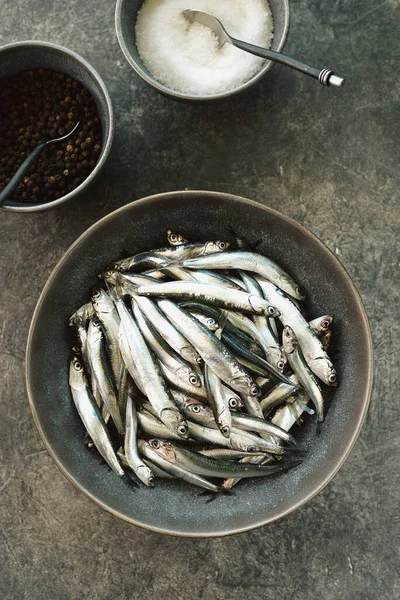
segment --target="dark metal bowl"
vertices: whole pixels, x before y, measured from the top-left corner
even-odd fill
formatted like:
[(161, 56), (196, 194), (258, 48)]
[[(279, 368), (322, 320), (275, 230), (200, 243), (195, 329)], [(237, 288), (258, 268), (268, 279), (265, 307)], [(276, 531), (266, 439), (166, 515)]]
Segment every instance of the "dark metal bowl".
[[(192, 95), (179, 92), (166, 87), (153, 76), (144, 65), (138, 53), (135, 40), (135, 27), (137, 14), (144, 0), (117, 0), (115, 15), (115, 24), (118, 40), (126, 59), (139, 76), (152, 87), (163, 94), (179, 100), (192, 101), (210, 101), (229, 97), (245, 90), (260, 80), (273, 66), (273, 62), (267, 60), (261, 70), (248, 81), (235, 89), (212, 95)], [(286, 41), (289, 29), (290, 13), (289, 0), (268, 0), (273, 17), (274, 29), (271, 50), (282, 51)]]
[(81, 82), (90, 92), (95, 100), (102, 126), (102, 149), (98, 161), (89, 176), (75, 189), (56, 200), (48, 202), (37, 203), (20, 202), (8, 200), (6, 204), (0, 207), (4, 210), (16, 212), (33, 212), (51, 209), (75, 197), (84, 191), (95, 179), (103, 167), (110, 151), (114, 135), (114, 118), (111, 100), (104, 82), (96, 70), (81, 56), (65, 47), (48, 42), (38, 41), (21, 41), (0, 46), (0, 79), (11, 75), (23, 70), (41, 68), (46, 68), (61, 72)]
[[(373, 374), (372, 344), (367, 317), (358, 293), (346, 271), (326, 246), (309, 231), (286, 216), (252, 201), (222, 193), (185, 191), (155, 195), (129, 204), (102, 219), (86, 231), (69, 249), (53, 271), (40, 297), (32, 320), (27, 349), (27, 389), (33, 417), (47, 449), (63, 473), (73, 484), (106, 510), (129, 522), (155, 531), (182, 536), (219, 536), (245, 531), (274, 521), (293, 511), (321, 491), (337, 472), (348, 456), (358, 436), (369, 405)], [(252, 241), (264, 238), (259, 250), (278, 262), (305, 288), (309, 300), (310, 316), (334, 314), (334, 350), (339, 350), (335, 359), (340, 384), (326, 391), (328, 411), (321, 435), (317, 437), (315, 419), (308, 418), (296, 434), (308, 454), (303, 463), (289, 472), (268, 478), (243, 481), (236, 487), (234, 496), (220, 496), (208, 504), (198, 490), (182, 482), (160, 482), (152, 489), (141, 487), (134, 493), (99, 459), (97, 452), (88, 450), (83, 444), (84, 430), (71, 399), (68, 384), (68, 367), (73, 336), (67, 325), (70, 314), (89, 298), (91, 286), (97, 282), (96, 275), (124, 252), (135, 253), (164, 245), (168, 227), (180, 231), (192, 241), (229, 238), (227, 224)]]

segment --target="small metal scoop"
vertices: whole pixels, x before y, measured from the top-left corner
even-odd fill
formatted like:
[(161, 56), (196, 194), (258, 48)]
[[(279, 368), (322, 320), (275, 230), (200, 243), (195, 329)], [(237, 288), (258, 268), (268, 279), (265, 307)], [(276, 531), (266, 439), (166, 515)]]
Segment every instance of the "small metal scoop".
[(274, 51), (257, 46), (251, 44), (234, 38), (228, 34), (223, 25), (216, 17), (204, 11), (187, 9), (181, 12), (187, 20), (192, 23), (198, 23), (207, 27), (217, 36), (220, 49), (225, 43), (229, 43), (240, 49), (265, 59), (277, 62), (290, 67), (318, 80), (320, 84), (327, 86), (343, 87), (345, 82), (344, 79), (335, 75), (332, 70), (326, 68), (321, 70), (308, 66), (301, 62)]
[(27, 157), (20, 166), (6, 186), (0, 192), (0, 206), (2, 206), (7, 200), (14, 190), (22, 180), (25, 174), (38, 158), (45, 148), (49, 145), (64, 141), (70, 137), (77, 129), (80, 124), (79, 120), (73, 128), (66, 134), (61, 137), (49, 140), (39, 144)]

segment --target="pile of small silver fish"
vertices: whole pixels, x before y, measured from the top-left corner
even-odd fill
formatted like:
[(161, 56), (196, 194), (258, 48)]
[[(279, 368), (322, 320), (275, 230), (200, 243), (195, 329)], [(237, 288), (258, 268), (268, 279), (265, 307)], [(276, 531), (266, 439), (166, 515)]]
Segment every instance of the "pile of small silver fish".
[(147, 486), (153, 486), (158, 478), (183, 480), (213, 493), (228, 491), (242, 478), (272, 475), (297, 466), (305, 454), (289, 431), (295, 423), (301, 424), (303, 411), (315, 416), (319, 425), (324, 419), (324, 401), (320, 381), (329, 386), (336, 385), (336, 372), (326, 351), (331, 341), (332, 316), (322, 316), (309, 321), (304, 317), (304, 292), (281, 267), (266, 257), (251, 250), (244, 241), (237, 238), (238, 249), (233, 251), (227, 241), (191, 243), (180, 234), (168, 231), (168, 247), (141, 253), (114, 263), (99, 276), (104, 284), (92, 290), (91, 301), (72, 314), (69, 324), (75, 327), (78, 340), (70, 366), (69, 380), (73, 401), (87, 432), (85, 444), (95, 447), (114, 472), (131, 483), (139, 480)]

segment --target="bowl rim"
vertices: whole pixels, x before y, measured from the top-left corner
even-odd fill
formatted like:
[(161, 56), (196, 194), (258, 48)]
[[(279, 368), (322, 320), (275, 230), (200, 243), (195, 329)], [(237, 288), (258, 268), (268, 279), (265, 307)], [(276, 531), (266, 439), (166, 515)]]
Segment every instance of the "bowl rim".
[[(154, 194), (131, 202), (106, 215), (86, 229), (65, 252), (52, 271), (38, 299), (32, 318), (29, 330), (25, 358), (25, 372), (28, 401), (32, 416), (43, 443), (57, 466), (69, 482), (86, 495), (96, 504), (114, 516), (143, 529), (176, 537), (197, 538), (206, 538), (221, 537), (246, 532), (275, 522), (287, 516), (305, 504), (321, 492), (339, 471), (348, 458), (357, 440), (364, 423), (370, 405), (373, 385), (373, 348), (371, 332), (366, 311), (359, 293), (351, 278), (335, 254), (311, 231), (290, 217), (270, 207), (249, 199), (229, 193), (197, 190), (183, 190)], [(32, 390), (30, 384), (30, 368), (32, 349), (32, 339), (38, 317), (42, 304), (55, 277), (66, 261), (73, 253), (76, 247), (105, 223), (117, 214), (130, 210), (133, 204), (139, 206), (158, 201), (167, 201), (171, 198), (185, 198), (189, 201), (201, 198), (218, 198), (243, 203), (251, 207), (260, 208), (278, 217), (304, 234), (310, 236), (321, 245), (323, 250), (333, 257), (350, 288), (357, 304), (363, 327), (367, 340), (366, 350), (368, 359), (368, 367), (365, 399), (357, 422), (350, 440), (338, 459), (320, 484), (290, 507), (270, 518), (263, 518), (253, 524), (221, 531), (211, 532), (185, 532), (155, 527), (128, 517), (117, 510), (111, 508), (78, 482), (74, 478), (59, 462), (39, 422), (35, 407)]]
[(105, 99), (105, 105), (109, 119), (109, 126), (105, 136), (105, 141), (98, 161), (93, 170), (81, 184), (67, 194), (55, 200), (45, 203), (27, 204), (25, 207), (20, 205), (16, 206), (4, 204), (0, 209), (9, 212), (28, 213), (48, 210), (66, 202), (82, 192), (96, 177), (104, 165), (109, 154), (114, 137), (115, 129), (115, 118), (110, 95), (104, 81), (96, 69), (84, 58), (79, 54), (72, 50), (64, 46), (52, 42), (36, 40), (25, 40), (4, 44), (0, 46), (0, 58), (2, 52), (21, 47), (29, 48), (30, 46), (46, 48), (66, 54), (81, 64), (97, 82), (100, 87)]
[[(200, 95), (186, 94), (182, 92), (176, 91), (164, 85), (155, 78), (147, 73), (133, 57), (129, 51), (122, 33), (122, 5), (127, 0), (117, 0), (115, 10), (115, 28), (118, 41), (121, 49), (127, 61), (140, 78), (160, 93), (178, 100), (182, 100), (200, 102), (204, 102), (218, 100), (230, 97), (246, 90), (258, 82), (274, 65), (273, 61), (266, 61), (265, 65), (249, 80), (236, 88), (221, 93), (202, 96)], [(290, 24), (290, 9), (289, 0), (281, 0), (284, 11), (284, 20), (283, 33), (280, 41), (276, 49), (277, 52), (281, 52), (285, 45), (288, 36)]]

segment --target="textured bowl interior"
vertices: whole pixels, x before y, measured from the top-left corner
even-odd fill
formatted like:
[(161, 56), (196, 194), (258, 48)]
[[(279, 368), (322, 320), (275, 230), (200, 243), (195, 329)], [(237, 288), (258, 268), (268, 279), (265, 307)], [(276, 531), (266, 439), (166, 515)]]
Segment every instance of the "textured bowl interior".
[[(267, 61), (262, 69), (247, 82), (241, 86), (233, 90), (218, 94), (205, 96), (197, 95), (189, 95), (172, 90), (157, 81), (144, 65), (138, 53), (135, 40), (135, 26), (138, 11), (143, 3), (143, 0), (117, 0), (115, 20), (118, 39), (122, 50), (126, 58), (130, 64), (143, 79), (162, 93), (178, 98), (188, 100), (207, 100), (223, 98), (246, 89), (260, 79), (273, 65), (272, 61)], [(288, 0), (268, 0), (272, 14), (274, 26), (273, 40), (271, 46), (271, 50), (280, 51), (283, 49), (287, 37), (289, 25), (289, 4)]]
[(104, 84), (95, 70), (81, 57), (68, 49), (46, 42), (29, 41), (10, 44), (0, 48), (0, 79), (24, 70), (40, 68), (47, 68), (64, 73), (82, 83), (91, 93), (95, 101), (102, 125), (103, 147), (98, 162), (90, 175), (76, 188), (66, 195), (52, 202), (31, 204), (14, 201), (8, 201), (3, 210), (17, 210), (22, 212), (30, 209), (34, 211), (53, 207), (75, 196), (91, 183), (103, 165), (107, 156), (112, 142), (114, 125), (111, 102)]
[[(157, 531), (179, 535), (204, 536), (222, 535), (247, 530), (270, 522), (290, 512), (321, 490), (342, 465), (357, 437), (368, 406), (372, 380), (372, 354), (369, 328), (361, 301), (349, 277), (333, 254), (310, 232), (290, 219), (261, 205), (238, 197), (208, 192), (178, 192), (158, 195), (132, 203), (108, 215), (84, 233), (66, 253), (47, 282), (38, 303), (30, 330), (27, 353), (27, 386), (33, 416), (49, 451), (65, 475), (96, 502), (114, 514), (131, 522)], [(68, 369), (72, 336), (67, 324), (69, 315), (89, 298), (90, 288), (96, 281), (96, 275), (114, 259), (164, 245), (166, 230), (170, 228), (180, 231), (191, 240), (227, 239), (227, 224), (253, 241), (263, 238), (260, 250), (283, 266), (305, 289), (309, 298), (310, 316), (335, 315), (334, 334), (335, 346), (341, 349), (335, 361), (340, 381), (340, 387), (326, 391), (328, 410), (321, 437), (316, 436), (315, 420), (308, 418), (304, 427), (297, 432), (302, 444), (310, 452), (303, 463), (288, 473), (240, 483), (234, 496), (222, 496), (208, 504), (198, 490), (180, 482), (158, 482), (154, 489), (141, 488), (134, 493), (100, 460), (96, 452), (90, 451), (83, 444), (84, 430), (71, 399), (68, 384)]]

